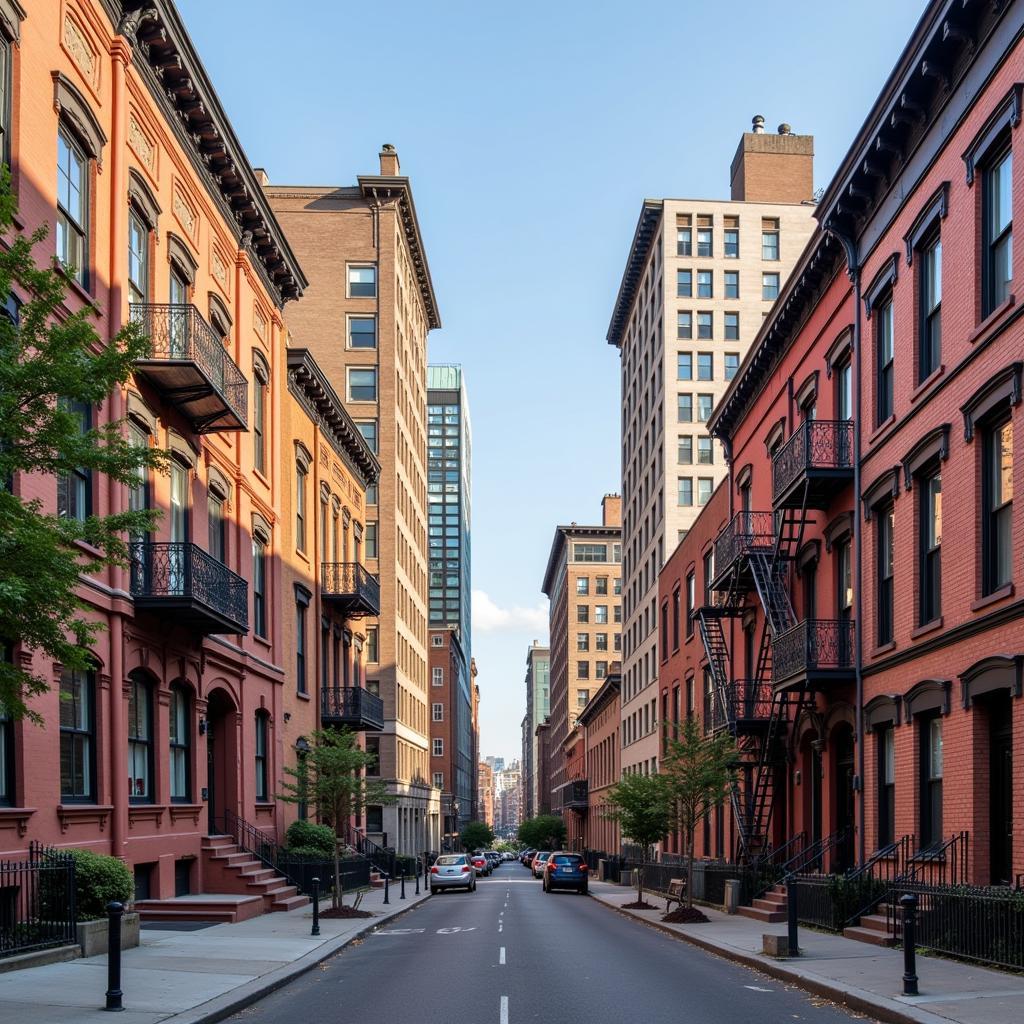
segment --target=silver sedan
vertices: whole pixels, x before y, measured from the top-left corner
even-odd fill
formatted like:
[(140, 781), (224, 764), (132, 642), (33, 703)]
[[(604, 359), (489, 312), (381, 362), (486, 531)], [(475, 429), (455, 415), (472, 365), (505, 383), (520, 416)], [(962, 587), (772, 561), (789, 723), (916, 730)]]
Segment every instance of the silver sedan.
[(454, 888), (464, 888), (471, 893), (476, 891), (476, 877), (474, 869), (469, 857), (463, 853), (456, 855), (443, 855), (437, 858), (430, 870), (429, 881), (430, 893), (434, 894), (441, 889)]

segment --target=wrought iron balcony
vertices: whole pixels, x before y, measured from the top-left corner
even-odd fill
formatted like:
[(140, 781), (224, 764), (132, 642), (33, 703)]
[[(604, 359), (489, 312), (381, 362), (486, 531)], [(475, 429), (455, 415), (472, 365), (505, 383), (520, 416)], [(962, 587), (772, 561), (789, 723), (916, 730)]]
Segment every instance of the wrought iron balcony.
[(248, 632), (248, 583), (194, 543), (141, 541), (130, 543), (130, 588), (136, 609), (157, 611), (164, 621), (174, 621), (205, 634), (244, 634)]
[(589, 783), (587, 779), (577, 779), (564, 784), (559, 790), (560, 804), (561, 808), (566, 810), (585, 811), (589, 805)]
[(806, 489), (806, 507), (820, 509), (829, 506), (837, 489), (853, 479), (854, 441), (853, 423), (849, 420), (806, 420), (801, 425), (773, 457), (772, 473), (773, 481), (773, 503), (778, 508), (803, 506)]
[(380, 585), (378, 579), (358, 563), (342, 563), (324, 562), (322, 566), (321, 596), (324, 601), (330, 603), (348, 617), (375, 616), (380, 614)]
[(802, 621), (773, 640), (772, 647), (773, 683), (777, 686), (791, 686), (798, 683), (813, 687), (831, 683), (852, 681), (854, 673), (854, 623), (848, 620), (807, 619)]
[(772, 551), (775, 543), (775, 524), (774, 513), (761, 511), (741, 512), (735, 514), (718, 535), (714, 545), (714, 556), (715, 578), (712, 582), (713, 589), (729, 589), (733, 570), (742, 566), (743, 558), (752, 550)]
[(735, 734), (742, 734), (756, 732), (769, 724), (772, 712), (772, 686), (768, 681), (755, 679), (739, 679), (728, 683), (724, 695), (717, 691), (705, 694), (705, 731), (715, 732), (726, 729)]
[(321, 693), (321, 721), (324, 726), (346, 727), (358, 731), (365, 730), (378, 731), (384, 728), (384, 706), (381, 698), (360, 687), (347, 686), (324, 688)]
[(189, 304), (131, 304), (131, 317), (150, 339), (151, 354), (136, 363), (136, 372), (147, 379), (188, 418), (198, 433), (247, 430), (248, 381), (225, 348), (220, 338), (195, 307)]

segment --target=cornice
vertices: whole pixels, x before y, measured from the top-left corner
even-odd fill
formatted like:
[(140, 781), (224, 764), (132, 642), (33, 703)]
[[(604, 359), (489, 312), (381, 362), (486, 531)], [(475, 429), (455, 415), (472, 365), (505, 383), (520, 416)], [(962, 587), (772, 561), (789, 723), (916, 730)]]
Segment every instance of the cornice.
[(655, 227), (662, 217), (664, 201), (647, 199), (643, 204), (620, 285), (606, 337), (608, 343), (621, 349), (625, 331), (643, 272), (649, 256)]

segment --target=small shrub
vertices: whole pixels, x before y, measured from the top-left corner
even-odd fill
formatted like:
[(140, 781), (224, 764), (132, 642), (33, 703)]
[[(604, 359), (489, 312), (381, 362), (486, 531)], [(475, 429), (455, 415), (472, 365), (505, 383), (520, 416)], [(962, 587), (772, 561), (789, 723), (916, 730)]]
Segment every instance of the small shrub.
[(336, 842), (336, 837), (333, 829), (328, 826), (302, 820), (297, 820), (288, 827), (286, 834), (286, 846), (289, 850), (306, 849), (316, 850), (321, 854), (333, 856)]
[(333, 852), (329, 853), (317, 847), (311, 846), (289, 846), (286, 852), (288, 860), (306, 860), (316, 862), (333, 861)]
[(106, 917), (106, 905), (113, 900), (128, 905), (134, 899), (134, 879), (131, 871), (125, 863), (117, 858), (82, 849), (71, 848), (60, 852), (72, 855), (75, 862), (75, 881), (77, 914), (80, 921), (100, 919)]

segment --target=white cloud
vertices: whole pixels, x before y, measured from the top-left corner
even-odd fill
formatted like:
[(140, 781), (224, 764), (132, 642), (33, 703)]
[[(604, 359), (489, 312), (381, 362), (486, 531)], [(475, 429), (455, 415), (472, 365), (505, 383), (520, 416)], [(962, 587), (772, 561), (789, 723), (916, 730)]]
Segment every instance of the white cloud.
[(494, 602), (485, 591), (475, 589), (472, 593), (473, 632), (525, 631), (532, 633), (537, 639), (546, 637), (548, 629), (548, 612), (547, 603), (542, 601), (532, 608), (514, 606), (510, 608), (503, 608)]

